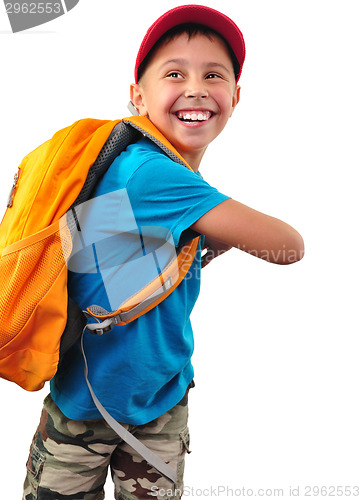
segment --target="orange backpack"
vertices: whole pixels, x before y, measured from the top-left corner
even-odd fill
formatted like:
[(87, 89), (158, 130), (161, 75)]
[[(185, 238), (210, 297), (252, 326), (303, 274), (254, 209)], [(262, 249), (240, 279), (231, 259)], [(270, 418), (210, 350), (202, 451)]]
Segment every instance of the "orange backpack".
[(198, 237), (177, 251), (176, 258), (152, 281), (129, 300), (124, 301), (115, 311), (108, 312), (95, 307), (89, 307), (85, 315), (67, 295), (67, 260), (72, 250), (72, 239), (69, 227), (69, 215), (74, 208), (89, 199), (99, 178), (126, 146), (145, 135), (151, 139), (175, 161), (190, 168), (174, 148), (147, 118), (138, 116), (112, 121), (88, 119), (79, 120), (72, 125), (57, 132), (52, 138), (25, 157), (19, 167), (10, 196), (7, 209), (0, 227), (0, 376), (15, 383), (30, 391), (41, 389), (46, 381), (53, 377), (57, 369), (59, 357), (80, 335), (90, 316), (98, 323), (87, 324), (87, 328), (101, 332), (111, 329), (114, 324), (121, 325), (130, 322), (151, 309), (168, 296), (185, 276), (193, 260), (198, 243)]

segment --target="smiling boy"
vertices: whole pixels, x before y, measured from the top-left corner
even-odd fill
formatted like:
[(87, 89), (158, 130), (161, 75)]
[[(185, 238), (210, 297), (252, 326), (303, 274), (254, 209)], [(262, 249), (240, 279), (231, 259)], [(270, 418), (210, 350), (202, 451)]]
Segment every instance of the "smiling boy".
[[(71, 347), (51, 384), (51, 394), (46, 398), (40, 424), (32, 443), (23, 499), (103, 499), (105, 478), (110, 465), (115, 486), (115, 498), (128, 500), (158, 498), (179, 498), (182, 490), (185, 452), (189, 451), (188, 412), (187, 397), (194, 375), (191, 359), (193, 351), (193, 333), (189, 317), (199, 293), (199, 269), (233, 246), (274, 263), (287, 264), (300, 260), (303, 254), (303, 239), (291, 226), (279, 220), (256, 211), (228, 197), (209, 185), (197, 172), (207, 146), (223, 131), (239, 100), (239, 81), (245, 54), (243, 36), (234, 22), (221, 13), (203, 6), (186, 5), (167, 12), (150, 27), (141, 45), (135, 67), (135, 83), (131, 85), (131, 100), (140, 115), (147, 117), (176, 149), (193, 170), (168, 158), (161, 149), (146, 137), (131, 145), (112, 164), (97, 187), (96, 196), (120, 189), (126, 189), (137, 224), (141, 227), (163, 227), (171, 232), (176, 248), (201, 234), (200, 246), (187, 276), (169, 297), (148, 313), (129, 324), (114, 328), (112, 332), (99, 338), (86, 336), (85, 345), (90, 364), (89, 373), (95, 392), (106, 409), (138, 438), (158, 455), (176, 472), (174, 485), (133, 450), (101, 419), (87, 388), (82, 372), (83, 362), (78, 346)], [(69, 275), (69, 294), (83, 308), (86, 303), (98, 303), (96, 286), (88, 281), (86, 287), (77, 276)], [(208, 252), (201, 258), (202, 243)]]
[(150, 58), (146, 70), (139, 79), (139, 83), (131, 86), (131, 100), (141, 115), (147, 115), (150, 119), (175, 147), (192, 168), (197, 171), (206, 148), (222, 131), (238, 102), (240, 88), (236, 84), (234, 72), (228, 49), (224, 41), (218, 36), (195, 35), (190, 38), (188, 33), (177, 34), (173, 30), (172, 40), (167, 42), (163, 38), (163, 43)]

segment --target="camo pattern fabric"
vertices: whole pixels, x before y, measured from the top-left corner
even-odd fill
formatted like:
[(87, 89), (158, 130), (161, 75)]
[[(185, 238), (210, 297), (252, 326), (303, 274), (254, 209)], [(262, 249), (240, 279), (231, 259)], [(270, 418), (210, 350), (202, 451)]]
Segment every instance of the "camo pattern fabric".
[(150, 449), (177, 471), (177, 485), (164, 477), (121, 439), (102, 419), (79, 421), (71, 420), (64, 416), (53, 401), (50, 395), (46, 397), (39, 425), (33, 439), (27, 464), (27, 474), (24, 485), (23, 500), (104, 500), (104, 486), (109, 466), (115, 487), (114, 497), (118, 500), (156, 499), (161, 500), (180, 499), (183, 489), (184, 456), (189, 450), (188, 410), (188, 389), (184, 398), (168, 412), (149, 423), (139, 426), (122, 424)]

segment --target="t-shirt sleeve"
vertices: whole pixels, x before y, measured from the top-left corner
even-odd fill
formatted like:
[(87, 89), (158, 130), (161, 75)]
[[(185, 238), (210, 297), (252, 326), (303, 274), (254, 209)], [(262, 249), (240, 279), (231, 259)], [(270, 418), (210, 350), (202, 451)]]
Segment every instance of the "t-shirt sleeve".
[(133, 174), (127, 183), (127, 192), (138, 224), (161, 226), (170, 230), (177, 247), (182, 233), (186, 230), (202, 216), (217, 205), (229, 198), (210, 185), (198, 174), (164, 156), (158, 155), (156, 159), (145, 161)]

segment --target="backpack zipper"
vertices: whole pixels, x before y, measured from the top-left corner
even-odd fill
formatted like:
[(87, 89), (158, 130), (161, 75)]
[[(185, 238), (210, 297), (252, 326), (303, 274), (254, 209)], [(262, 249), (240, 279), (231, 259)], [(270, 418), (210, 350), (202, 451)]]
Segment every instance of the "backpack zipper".
[(13, 206), (13, 200), (15, 191), (17, 187), (19, 178), (21, 171), (21, 170), (19, 167), (18, 170), (14, 177), (14, 181), (9, 196), (7, 206), (9, 208)]

